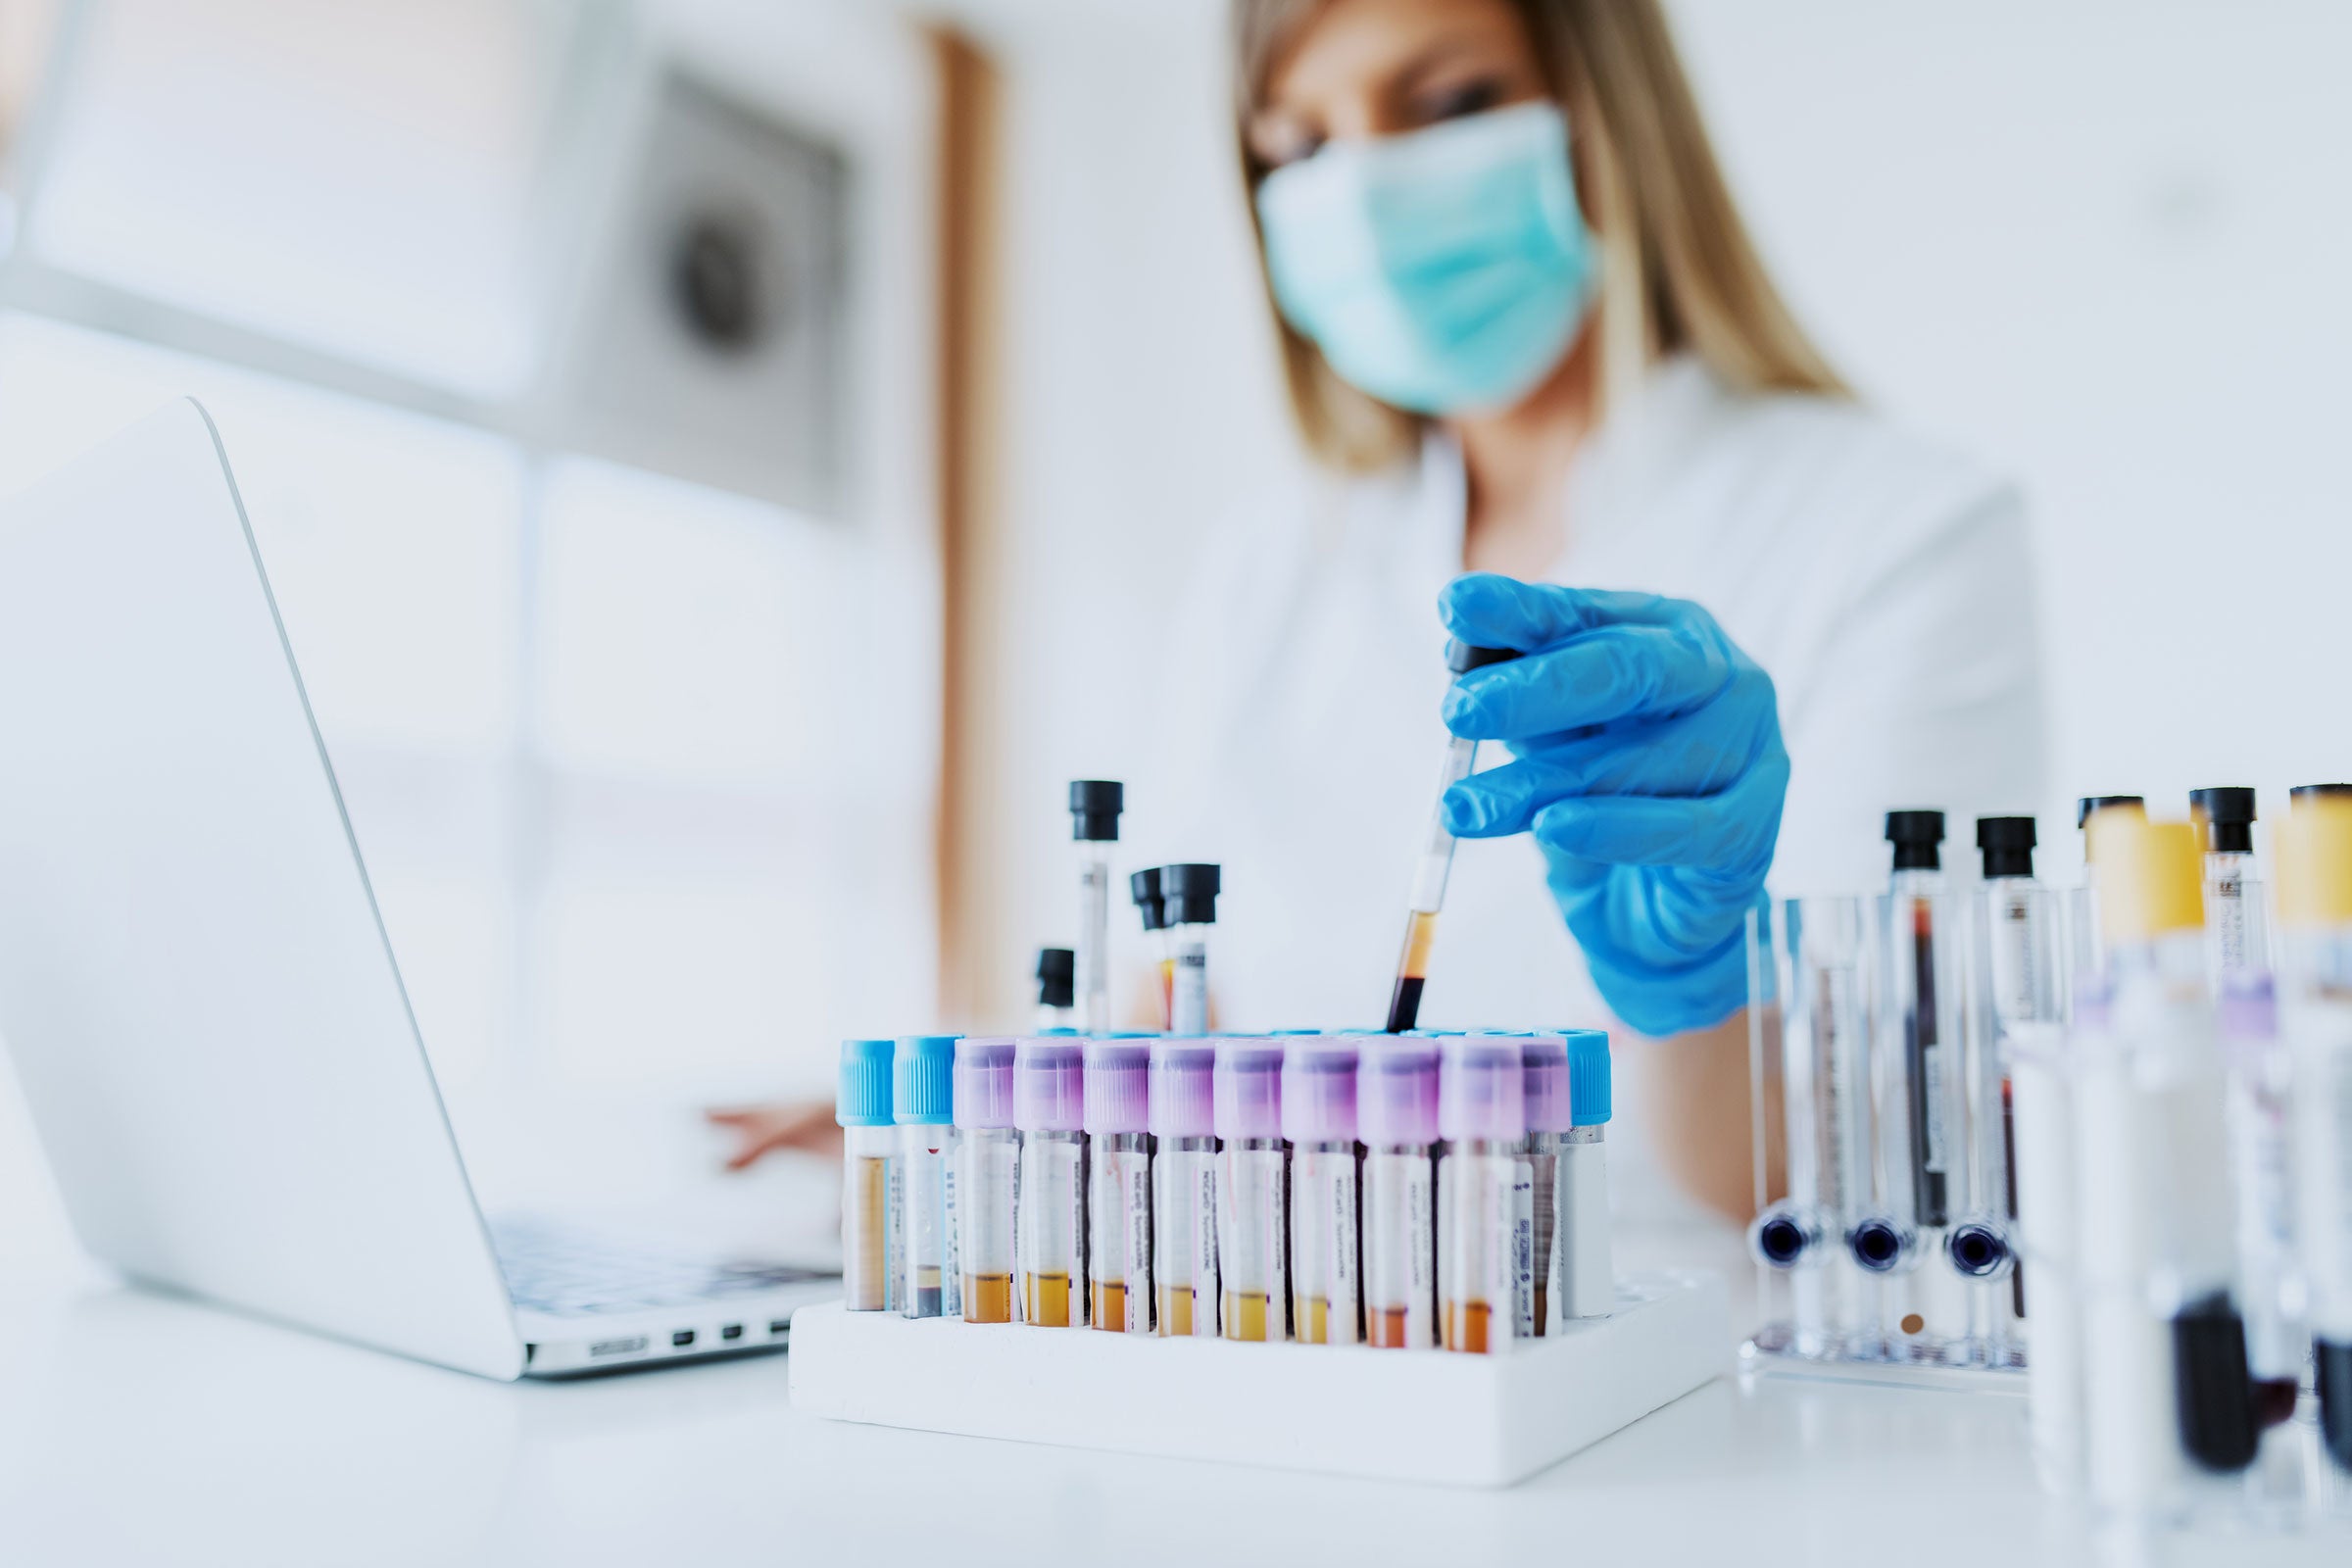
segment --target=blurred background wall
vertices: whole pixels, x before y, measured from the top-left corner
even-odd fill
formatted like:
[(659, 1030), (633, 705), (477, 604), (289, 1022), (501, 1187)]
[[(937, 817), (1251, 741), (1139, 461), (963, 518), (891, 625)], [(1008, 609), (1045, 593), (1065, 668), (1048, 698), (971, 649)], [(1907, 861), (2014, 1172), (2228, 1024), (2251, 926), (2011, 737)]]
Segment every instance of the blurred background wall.
[[(437, 1060), (453, 1087), (672, 1098), (819, 1084), (840, 1034), (1019, 1020), (1035, 947), (1070, 935), (1062, 787), (1076, 775), (1126, 778), (1134, 835), (1152, 841), (1152, 691), (1171, 656), (1164, 612), (1202, 529), (1294, 464), (1233, 170), (1218, 0), (965, 0), (918, 9), (829, 0), (0, 0), (0, 492), (16, 488), (175, 392), (205, 396), (225, 430)], [(2033, 498), (2058, 766), (2045, 838), (2075, 793), (2292, 782), (2352, 773), (2337, 607), (2352, 564), (2342, 367), (2352, 360), (2349, 10), (2333, 0), (1995, 0), (1961, 11), (1852, 0), (1671, 0), (1727, 167), (1780, 279), (1833, 355), (1873, 401), (2017, 474)], [(734, 396), (725, 351), (670, 384), (657, 302), (677, 286), (680, 201), (731, 169), (830, 237), (794, 251), (781, 384)], [(941, 122), (940, 26), (984, 69), (990, 91)], [(941, 168), (984, 190), (987, 220), (951, 247)], [(723, 319), (732, 274), (723, 232), (689, 270)], [(967, 360), (943, 361), (940, 329), (961, 298)], [(943, 537), (943, 466), (972, 509)]]

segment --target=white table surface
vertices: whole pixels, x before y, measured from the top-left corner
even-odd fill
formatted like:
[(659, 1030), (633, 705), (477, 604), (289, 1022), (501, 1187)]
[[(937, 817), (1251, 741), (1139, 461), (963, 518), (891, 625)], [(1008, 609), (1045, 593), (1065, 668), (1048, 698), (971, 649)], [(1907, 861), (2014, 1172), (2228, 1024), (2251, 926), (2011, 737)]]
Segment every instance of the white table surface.
[[(74, 1251), (18, 1116), (0, 1113), (0, 1564), (736, 1563), (906, 1560), (1125, 1563), (1573, 1561), (1999, 1565), (2091, 1560), (2095, 1545), (2082, 1519), (2036, 1491), (2024, 1453), (2022, 1398), (1771, 1379), (1719, 1381), (1510, 1491), (1478, 1494), (829, 1424), (792, 1409), (781, 1356), (556, 1384), (498, 1385), (119, 1285)], [(2240, 1537), (2175, 1543), (2165, 1561), (2352, 1564), (2352, 1532), (2297, 1540)], [(1736, 1238), (1665, 1233), (1622, 1237), (1628, 1265), (1738, 1261)]]

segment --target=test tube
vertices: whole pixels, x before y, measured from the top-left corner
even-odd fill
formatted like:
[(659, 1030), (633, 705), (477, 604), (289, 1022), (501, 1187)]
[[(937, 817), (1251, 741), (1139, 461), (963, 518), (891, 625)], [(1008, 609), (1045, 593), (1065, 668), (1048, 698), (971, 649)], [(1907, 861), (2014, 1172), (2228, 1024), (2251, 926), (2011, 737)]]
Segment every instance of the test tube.
[(1134, 872), (1129, 879), (1131, 897), (1140, 911), (1144, 931), (1153, 947), (1159, 1008), (1159, 1026), (1164, 1031), (1172, 1028), (1172, 1004), (1174, 958), (1167, 931), (1166, 913), (1162, 900), (1162, 868), (1153, 867)]
[(1149, 1106), (1150, 1045), (1135, 1039), (1089, 1040), (1084, 1047), (1084, 1121), (1089, 1152), (1089, 1242), (1087, 1259), (1091, 1298), (1090, 1326), (1111, 1333), (1149, 1334), (1152, 1326), (1152, 1218)]
[(925, 1318), (961, 1315), (961, 1284), (958, 1260), (955, 1162), (958, 1139), (953, 1123), (953, 1088), (956, 1036), (916, 1036), (898, 1039), (894, 1055), (894, 1118), (897, 1124), (900, 1235), (901, 1310), (907, 1317)]
[(1286, 1340), (1289, 1298), (1285, 1260), (1286, 1163), (1282, 1138), (1281, 1102), (1283, 1047), (1259, 1041), (1229, 1039), (1216, 1043), (1213, 1073), (1214, 1120), (1218, 1140), (1216, 1223), (1222, 1334), (1226, 1340), (1258, 1342)]
[(2280, 927), (2279, 1022), (2292, 1064), (2296, 1229), (2313, 1336), (2322, 1445), (2339, 1472), (2352, 1476), (2352, 786), (2298, 788), (2274, 837)]
[(1805, 1358), (1831, 1353), (1851, 1323), (1851, 1277), (1823, 1244), (1841, 1244), (1872, 1207), (1871, 1031), (1878, 972), (1864, 899), (1827, 896), (1790, 900), (1777, 906), (1778, 940), (1760, 920), (1755, 941), (1771, 944), (1777, 990), (1783, 999), (1782, 1047), (1788, 1197), (1762, 1209), (1750, 1230), (1751, 1251), (1788, 1284), (1787, 1348)]
[[(2303, 1316), (2304, 1291), (2295, 1266), (2292, 1163), (2292, 1080), (2278, 1027), (2276, 988), (2272, 976), (2258, 969), (2230, 969), (2220, 974), (2219, 1026), (2228, 1075), (2228, 1127), (2236, 1204), (2234, 1225), (2239, 1303), (2245, 1325), (2246, 1358), (2261, 1446), (2249, 1481), (2250, 1502), (2260, 1509), (2290, 1511), (2301, 1503), (2300, 1445), (2292, 1432), (2279, 1430), (2294, 1414), (2312, 1343)], [(2208, 938), (2214, 932), (2207, 903)]]
[(1567, 1043), (1562, 1036), (1541, 1034), (1521, 1040), (1525, 1110), (1528, 1131), (1525, 1148), (1532, 1189), (1533, 1297), (1529, 1330), (1536, 1338), (1547, 1335), (1564, 1312), (1565, 1295), (1552, 1289), (1562, 1267), (1561, 1229), (1558, 1224), (1561, 1150), (1574, 1128)]
[(954, 1118), (959, 1141), (956, 1152), (956, 1200), (964, 1321), (971, 1323), (1010, 1323), (1016, 1320), (1015, 1273), (1020, 1137), (1013, 1120), (1013, 1076), (1017, 1043), (1008, 1037), (959, 1039), (955, 1047)]
[(2070, 1008), (2077, 987), (2084, 985), (2103, 997), (2105, 990), (2105, 946), (2099, 919), (2091, 820), (2102, 812), (2116, 811), (2144, 821), (2146, 815), (2144, 799), (2136, 794), (2083, 797), (2077, 801), (2076, 824), (2083, 839), (2084, 875), (2082, 883), (2070, 894), (2068, 913), (2068, 979), (2061, 998)]
[(1983, 881), (1969, 908), (1974, 941), (1958, 946), (1967, 973), (1958, 1045), (1961, 1184), (1965, 1199), (1943, 1240), (1943, 1261), (1963, 1285), (1965, 1324), (1943, 1347), (1943, 1359), (1954, 1365), (2007, 1366), (2024, 1364), (2016, 1324), (2022, 1313), (2021, 1284), (2012, 1235), (2015, 1214), (2013, 1095), (2005, 1018), (2034, 1019), (2044, 1011), (2043, 992), (2055, 982), (2040, 942), (2049, 922), (2032, 867), (2037, 826), (2031, 816), (1979, 817), (1976, 840), (1982, 858)]
[(1067, 1037), (1023, 1039), (1017, 1045), (1013, 1076), (1013, 1120), (1021, 1135), (1017, 1248), (1024, 1322), (1040, 1327), (1082, 1327), (1086, 1321), (1084, 1248), (1086, 1242), (1083, 1045)]
[(1886, 813), (1886, 836), (1894, 849), (1889, 893), (1893, 902), (1891, 1002), (1902, 1024), (1914, 1217), (1922, 1230), (1938, 1230), (1949, 1223), (1958, 1159), (1953, 1138), (1959, 1130), (1950, 1103), (1959, 1081), (1958, 1031), (1945, 1027), (1952, 998), (1946, 934), (1942, 929), (1944, 882), (1938, 849), (1945, 833), (1941, 810), (1897, 810)]
[(1057, 948), (1041, 948), (1035, 973), (1039, 988), (1037, 1026), (1041, 1034), (1075, 1032), (1075, 989), (1076, 956), (1073, 950)]
[[(1416, 860), (1408, 903), (1408, 914), (1388, 1014), (1387, 1033), (1402, 1033), (1415, 1027), (1456, 841), (1446, 825), (1444, 799), (1447, 790), (1474, 770), (1478, 741), (1450, 735), (1445, 750), (1427, 839)], [(1472, 670), (1522, 657), (1520, 651), (1480, 647), (1449, 639), (1446, 649), (1446, 667), (1456, 679)]]
[(2270, 970), (2267, 932), (2252, 839), (2257, 804), (2256, 790), (2244, 787), (2209, 787), (2190, 791), (2191, 812), (2203, 843), (2204, 918), (2217, 989), (2221, 976), (2245, 969)]
[(1215, 902), (1221, 891), (1221, 871), (1216, 864), (1183, 863), (1161, 868), (1162, 904), (1173, 960), (1170, 987), (1170, 1033), (1182, 1036), (1201, 1036), (1208, 1031), (1208, 936), (1216, 918)]
[(1217, 1160), (1213, 1102), (1214, 1044), (1198, 1040), (1161, 1040), (1151, 1045), (1147, 1114), (1155, 1145), (1152, 1161), (1152, 1274), (1157, 1296), (1156, 1330), (1163, 1337), (1215, 1337), (1218, 1333)]
[(1284, 1049), (1279, 1099), (1282, 1130), (1291, 1150), (1290, 1251), (1294, 1335), (1301, 1343), (1317, 1345), (1359, 1344), (1357, 1106), (1358, 1045), (1351, 1040), (1294, 1041)]
[(1580, 1319), (1606, 1316), (1614, 1310), (1616, 1295), (1605, 1152), (1605, 1130), (1613, 1111), (1611, 1058), (1605, 1031), (1566, 1030), (1571, 1126), (1563, 1136), (1558, 1166), (1558, 1230), (1560, 1317)]
[(2175, 1510), (2192, 1469), (2221, 1473), (2242, 1470), (2256, 1455), (2258, 1430), (2247, 1372), (2243, 1323), (2232, 1296), (2234, 1253), (2223, 1062), (2206, 977), (2198, 845), (2191, 826), (2103, 812), (2093, 827), (2099, 906), (2113, 989), (2109, 1035), (2097, 1059), (2085, 1054), (2077, 1077), (2081, 1243), (2086, 1280), (2086, 1393), (2093, 1495), (2113, 1509), (2143, 1515)]
[(1082, 780), (1070, 783), (1068, 796), (1079, 875), (1079, 920), (1075, 961), (1075, 986), (1083, 1030), (1094, 1034), (1111, 1029), (1108, 979), (1108, 912), (1111, 853), (1118, 838), (1119, 817), (1123, 808), (1123, 785), (1117, 781)]
[(1531, 1185), (1520, 1153), (1526, 1134), (1523, 1065), (1517, 1042), (1488, 1037), (1446, 1039), (1440, 1053), (1439, 1130), (1446, 1145), (1439, 1159), (1438, 1192), (1441, 1322), (1444, 1348), (1464, 1353), (1494, 1353), (1508, 1349), (1516, 1328), (1516, 1301), (1524, 1278), (1532, 1288), (1532, 1218), (1521, 1228), (1522, 1194)]
[(843, 1265), (846, 1307), (853, 1311), (886, 1311), (893, 1305), (890, 1197), (892, 1157), (896, 1141), (892, 1103), (895, 1042), (887, 1039), (848, 1039), (842, 1043), (838, 1072), (836, 1121), (844, 1129)]
[(1362, 1221), (1363, 1295), (1367, 1344), (1380, 1348), (1427, 1348), (1435, 1343), (1435, 1147), (1438, 1136), (1439, 1067), (1437, 1047), (1427, 1040), (1367, 1041), (1359, 1051), (1357, 1073), (1358, 1133), (1364, 1148)]

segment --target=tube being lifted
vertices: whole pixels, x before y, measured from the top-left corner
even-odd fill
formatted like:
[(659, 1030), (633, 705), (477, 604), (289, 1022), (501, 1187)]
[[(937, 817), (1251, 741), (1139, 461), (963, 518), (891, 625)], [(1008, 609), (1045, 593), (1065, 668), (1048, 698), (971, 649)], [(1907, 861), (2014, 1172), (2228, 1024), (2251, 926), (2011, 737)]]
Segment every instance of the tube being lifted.
[[(1449, 738), (1432, 809), (1429, 836), (1414, 872), (1405, 931), (1385, 1032), (1401, 1033), (1414, 1028), (1456, 841), (1446, 825), (1443, 802), (1446, 791), (1474, 770), (1478, 741), (1456, 735)], [(1519, 651), (1472, 646), (1453, 639), (1445, 651), (1447, 668), (1456, 677), (1478, 668), (1521, 658)]]

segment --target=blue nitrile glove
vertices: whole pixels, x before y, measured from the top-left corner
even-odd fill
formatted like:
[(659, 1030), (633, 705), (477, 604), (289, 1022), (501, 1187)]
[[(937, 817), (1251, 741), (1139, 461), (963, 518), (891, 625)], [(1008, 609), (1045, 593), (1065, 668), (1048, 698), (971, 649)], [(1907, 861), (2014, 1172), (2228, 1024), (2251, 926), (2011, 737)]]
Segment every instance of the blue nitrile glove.
[(1460, 576), (1441, 593), (1440, 613), (1452, 635), (1472, 645), (1521, 650), (1527, 657), (1469, 671), (1448, 691), (1443, 717), (1457, 736), (1507, 742), (1516, 759), (1452, 785), (1443, 802), (1448, 830), (1463, 838), (1533, 832), (1548, 862), (1548, 883), (1602, 997), (1625, 1023), (1649, 1036), (1669, 1035), (1719, 1023), (1745, 1003), (1744, 914), (1758, 902), (1773, 857), (1789, 771), (1771, 680), (1698, 605), (1655, 596), (1530, 584), (1494, 573)]

